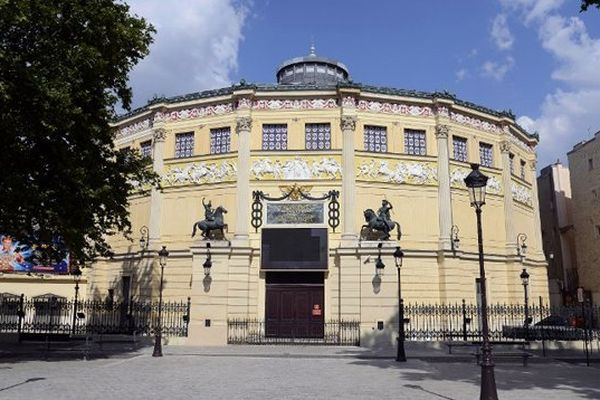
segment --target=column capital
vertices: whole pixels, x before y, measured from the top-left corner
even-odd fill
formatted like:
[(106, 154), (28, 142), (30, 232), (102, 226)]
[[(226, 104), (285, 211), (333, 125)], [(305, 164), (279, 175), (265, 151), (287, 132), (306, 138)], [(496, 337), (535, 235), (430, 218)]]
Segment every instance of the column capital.
[(537, 159), (533, 159), (533, 160), (528, 161), (530, 169), (534, 172), (534, 176), (533, 180), (535, 180), (536, 175)]
[(512, 145), (510, 141), (506, 139), (504, 139), (499, 143), (501, 153), (509, 153), (511, 149)]
[(164, 128), (160, 127), (154, 129), (153, 138), (154, 142), (164, 142), (166, 138), (167, 132), (168, 131)]
[(251, 130), (252, 122), (252, 118), (248, 116), (244, 116), (242, 117), (237, 117), (236, 122), (236, 131), (238, 134), (243, 131), (249, 131)]
[(449, 126), (444, 124), (440, 124), (435, 126), (435, 132), (436, 138), (441, 139), (447, 139), (450, 131)]
[(340, 125), (343, 132), (344, 131), (348, 130), (352, 131), (355, 131), (356, 127), (357, 117), (353, 116), (346, 115), (341, 117)]

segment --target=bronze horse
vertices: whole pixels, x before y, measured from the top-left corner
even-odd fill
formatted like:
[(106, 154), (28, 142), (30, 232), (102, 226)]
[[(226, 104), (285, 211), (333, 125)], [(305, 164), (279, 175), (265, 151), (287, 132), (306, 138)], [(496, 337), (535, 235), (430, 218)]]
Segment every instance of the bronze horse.
[(391, 237), (390, 232), (397, 226), (397, 240), (401, 240), (401, 230), (400, 226), (397, 222), (393, 221), (386, 221), (381, 218), (371, 209), (366, 209), (364, 212), (365, 222), (366, 220), (367, 224), (361, 227), (361, 231), (366, 228), (372, 231), (378, 231), (383, 233), (381, 240), (387, 240)]
[(221, 206), (220, 206), (215, 209), (214, 214), (214, 221), (202, 220), (194, 223), (193, 228), (192, 237), (194, 237), (198, 228), (202, 233), (202, 237), (207, 240), (211, 231), (216, 230), (220, 230), (222, 235), (224, 235), (223, 229), (225, 225), (223, 213), (227, 213), (227, 210)]

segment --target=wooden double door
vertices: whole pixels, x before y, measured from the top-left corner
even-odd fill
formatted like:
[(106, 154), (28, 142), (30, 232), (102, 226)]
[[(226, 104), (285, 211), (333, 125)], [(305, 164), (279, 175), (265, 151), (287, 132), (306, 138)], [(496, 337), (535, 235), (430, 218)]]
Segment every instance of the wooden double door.
[(296, 273), (281, 273), (271, 272), (267, 275), (266, 298), (266, 324), (265, 331), (267, 337), (298, 338), (322, 338), (324, 334), (324, 294), (323, 273), (300, 272)]

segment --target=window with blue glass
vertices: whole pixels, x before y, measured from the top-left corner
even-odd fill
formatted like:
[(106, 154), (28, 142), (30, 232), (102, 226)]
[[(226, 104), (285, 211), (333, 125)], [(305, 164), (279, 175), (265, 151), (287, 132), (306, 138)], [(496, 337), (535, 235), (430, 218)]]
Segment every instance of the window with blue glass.
[(454, 160), (463, 162), (467, 162), (468, 157), (467, 150), (467, 139), (462, 137), (457, 136), (453, 136), (453, 156)]
[(287, 124), (263, 124), (262, 150), (274, 151), (287, 150)]
[(488, 167), (492, 167), (493, 165), (493, 146), (490, 144), (484, 143), (480, 143), (479, 147), (480, 153), (480, 162), (481, 166)]
[(387, 131), (386, 127), (364, 125), (364, 150), (371, 152), (387, 152)]
[(221, 154), (230, 152), (230, 139), (231, 141), (230, 128), (228, 127), (210, 129), (210, 154)]
[(180, 158), (189, 157), (193, 156), (194, 152), (194, 132), (188, 132), (186, 133), (180, 133), (175, 135), (175, 158)]
[(149, 140), (145, 141), (140, 144), (140, 148), (141, 156), (144, 158), (151, 158), (152, 156), (152, 142), (153, 141)]
[(305, 150), (331, 150), (331, 129), (330, 124), (326, 123), (314, 123), (310, 124), (305, 124)]
[(426, 135), (424, 130), (405, 129), (404, 133), (405, 133), (404, 141), (405, 151), (406, 154), (417, 155), (426, 155)]

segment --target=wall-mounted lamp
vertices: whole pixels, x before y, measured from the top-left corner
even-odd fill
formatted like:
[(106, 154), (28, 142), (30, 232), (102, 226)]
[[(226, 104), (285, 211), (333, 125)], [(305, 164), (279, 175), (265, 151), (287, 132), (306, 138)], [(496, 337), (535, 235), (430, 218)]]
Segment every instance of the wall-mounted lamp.
[(403, 264), (403, 261), (404, 253), (401, 249), (400, 247), (396, 247), (396, 249), (393, 254), (395, 262), (397, 268), (401, 268)]
[(148, 247), (149, 245), (149, 229), (147, 226), (143, 225), (139, 230), (140, 234), (139, 244), (141, 249), (145, 251)]
[(204, 263), (203, 262), (203, 267), (205, 276), (210, 276), (212, 266), (212, 262), (210, 250), (211, 245), (210, 243), (206, 243), (207, 251), (207, 257)]
[(454, 255), (455, 255), (457, 250), (459, 249), (460, 241), (459, 236), (458, 238), (459, 229), (457, 225), (453, 225), (451, 229), (450, 240), (451, 238), (451, 249)]
[(381, 253), (382, 243), (380, 242), (377, 247), (378, 247), (378, 257), (375, 264), (376, 270), (376, 276), (380, 277), (384, 275), (384, 271), (385, 265), (382, 260), (381, 257)]
[(526, 246), (527, 235), (524, 233), (519, 233), (517, 236), (517, 253), (521, 260), (522, 262), (525, 257), (527, 253), (527, 244)]

